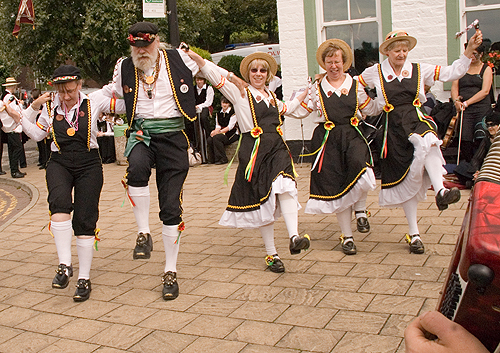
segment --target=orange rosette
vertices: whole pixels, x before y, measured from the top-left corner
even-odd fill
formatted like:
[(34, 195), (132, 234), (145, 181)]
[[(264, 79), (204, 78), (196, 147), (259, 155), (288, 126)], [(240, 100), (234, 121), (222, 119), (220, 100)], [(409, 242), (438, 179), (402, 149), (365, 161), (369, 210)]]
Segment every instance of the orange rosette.
[(333, 129), (335, 126), (334, 122), (328, 121), (324, 123), (324, 126), (325, 130), (329, 131)]
[(421, 103), (419, 99), (420, 98), (416, 98), (413, 102), (413, 106), (417, 107), (421, 107), (422, 104)]
[(283, 136), (283, 132), (281, 128), (281, 126), (277, 126), (276, 129), (276, 130), (280, 136)]
[(263, 131), (261, 127), (258, 126), (254, 127), (251, 131), (251, 133), (252, 137), (257, 138), (263, 133)]
[(394, 108), (395, 107), (391, 104), (390, 103), (386, 104), (383, 108), (383, 110), (387, 113), (391, 112)]
[(183, 220), (178, 226), (178, 231), (181, 232), (185, 230), (185, 224)]
[(356, 117), (352, 117), (350, 120), (351, 125), (355, 127), (357, 127), (358, 126), (360, 122), (358, 118)]

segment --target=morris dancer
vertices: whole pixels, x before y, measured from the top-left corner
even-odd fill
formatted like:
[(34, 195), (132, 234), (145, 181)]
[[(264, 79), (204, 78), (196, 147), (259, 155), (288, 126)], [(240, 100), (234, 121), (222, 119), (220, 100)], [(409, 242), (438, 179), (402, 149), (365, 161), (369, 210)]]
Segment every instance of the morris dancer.
[(424, 246), (419, 234), (417, 219), (417, 203), (426, 198), (426, 193), (431, 183), (434, 188), (437, 206), (440, 211), (447, 209), (449, 205), (460, 201), (460, 192), (457, 188), (447, 189), (443, 184), (444, 160), (440, 150), (441, 141), (437, 137), (437, 127), (432, 118), (423, 114), (420, 108), (421, 102), (425, 102), (424, 85), (432, 86), (435, 81), (446, 82), (456, 80), (466, 73), (470, 65), (473, 52), (482, 42), (482, 33), (477, 29), (464, 54), (451, 65), (443, 67), (434, 65), (407, 62), (407, 54), (416, 46), (417, 40), (403, 31), (394, 31), (388, 34), (379, 48), (380, 53), (389, 57), (381, 63), (368, 68), (359, 76), (360, 83), (371, 88), (376, 87), (377, 95), (385, 113), (383, 142), (381, 153), (382, 189), (379, 196), (379, 204), (384, 207), (403, 207), (409, 227), (409, 232), (405, 237), (411, 253), (424, 254)]

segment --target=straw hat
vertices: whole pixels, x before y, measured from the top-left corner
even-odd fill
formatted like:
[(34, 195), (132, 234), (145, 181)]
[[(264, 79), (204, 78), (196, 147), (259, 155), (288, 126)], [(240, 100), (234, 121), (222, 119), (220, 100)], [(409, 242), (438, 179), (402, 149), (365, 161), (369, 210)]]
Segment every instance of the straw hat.
[(260, 59), (264, 60), (269, 64), (270, 70), (270, 74), (276, 75), (277, 70), (278, 66), (276, 60), (269, 54), (262, 52), (257, 51), (247, 56), (241, 61), (240, 68), (240, 72), (242, 76), (245, 80), (249, 81), (249, 67), (251, 62), (256, 59)]
[(316, 58), (318, 63), (322, 68), (326, 70), (324, 62), (322, 58), (323, 53), (328, 47), (333, 46), (337, 46), (343, 51), (344, 55), (342, 56), (346, 58), (343, 64), (343, 72), (347, 71), (351, 66), (353, 61), (353, 55), (352, 50), (348, 44), (344, 40), (336, 39), (329, 39), (325, 41), (321, 44), (317, 50), (316, 54)]
[(407, 40), (409, 41), (409, 45), (408, 50), (412, 50), (416, 45), (417, 43), (417, 39), (413, 37), (408, 35), (409, 34), (401, 30), (396, 30), (387, 34), (386, 38), (385, 36), (385, 40), (379, 47), (379, 51), (381, 54), (386, 55), (386, 48), (392, 43), (399, 40)]
[(18, 85), (19, 83), (18, 81), (17, 83), (14, 77), (9, 77), (6, 79), (6, 83), (2, 84), (2, 86), (11, 86)]

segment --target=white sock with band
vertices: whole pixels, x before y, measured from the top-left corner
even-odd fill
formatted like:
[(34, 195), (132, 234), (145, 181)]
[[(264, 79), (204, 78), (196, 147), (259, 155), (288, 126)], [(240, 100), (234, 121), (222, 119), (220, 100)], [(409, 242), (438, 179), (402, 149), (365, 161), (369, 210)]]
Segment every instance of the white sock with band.
[(71, 252), (71, 244), (73, 235), (72, 224), (71, 220), (60, 222), (50, 221), (50, 228), (53, 235), (57, 251), (59, 262), (59, 264), (64, 264), (68, 266), (72, 265)]
[[(165, 258), (166, 260), (165, 265), (164, 272), (172, 271), (173, 272), (177, 272), (176, 267), (179, 248), (180, 239), (179, 234), (178, 225), (163, 225), (162, 230), (162, 236), (164, 245), (165, 253)], [(176, 240), (179, 236), (179, 241)]]
[(338, 223), (340, 227), (341, 231), (344, 235), (344, 238), (351, 238), (351, 241), (353, 235), (351, 227), (352, 210), (350, 206), (348, 208), (341, 212), (336, 213)]
[(278, 194), (278, 200), (280, 204), (280, 208), (289, 234), (289, 238), (291, 238), (295, 235), (298, 235), (298, 212), (297, 203), (293, 197), (289, 193)]
[(128, 190), (130, 197), (133, 201), (135, 205), (133, 209), (134, 214), (138, 228), (138, 233), (150, 233), (149, 221), (150, 201), (150, 193), (149, 186), (142, 187), (138, 187), (128, 186)]
[(87, 238), (77, 237), (76, 242), (78, 256), (79, 262), (79, 272), (78, 279), (90, 279), (90, 271), (93, 258), (94, 249), (93, 244), (94, 246), (95, 237)]
[(269, 224), (259, 228), (266, 250), (266, 254), (268, 255), (272, 255), (277, 254), (277, 251), (275, 247), (274, 236), (274, 223), (270, 223), (272, 224)]
[(441, 190), (444, 191), (443, 177), (442, 170), (443, 170), (441, 152), (437, 146), (432, 146), (429, 153), (426, 157), (425, 162), (425, 169), (431, 181), (434, 190), (436, 196)]

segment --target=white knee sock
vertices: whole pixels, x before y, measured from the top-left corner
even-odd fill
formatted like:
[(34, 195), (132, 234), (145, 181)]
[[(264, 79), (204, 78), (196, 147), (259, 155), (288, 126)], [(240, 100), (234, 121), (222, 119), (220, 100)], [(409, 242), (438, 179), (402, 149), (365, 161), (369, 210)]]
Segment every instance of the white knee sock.
[(443, 179), (442, 169), (443, 169), (442, 165), (441, 152), (437, 146), (432, 146), (430, 151), (426, 158), (425, 163), (425, 168), (430, 179), (436, 195), (440, 190), (444, 188)]
[(165, 265), (165, 272), (171, 271), (173, 272), (177, 272), (176, 268), (177, 260), (179, 250), (180, 236), (178, 242), (177, 239), (179, 235), (178, 225), (163, 225), (162, 232), (162, 236), (164, 245), (166, 262)]
[(90, 272), (93, 256), (94, 250), (93, 246), (94, 244), (95, 238), (85, 238), (77, 237), (76, 242), (78, 256), (79, 262), (79, 272), (78, 279), (90, 279)]
[(50, 225), (52, 234), (53, 234), (58, 256), (60, 264), (64, 264), (68, 266), (72, 264), (71, 255), (71, 244), (73, 235), (72, 224), (71, 220), (61, 222), (57, 222), (51, 221)]
[(413, 198), (403, 203), (403, 207), (407, 220), (409, 228), (409, 234), (412, 235), (419, 234), (418, 226), (417, 221), (417, 209), (418, 201), (416, 196), (413, 197)]
[(356, 202), (352, 207), (352, 208), (355, 212), (356, 219), (359, 218), (364, 217), (366, 218), (367, 217), (366, 212), (366, 207), (367, 193), (364, 193), (361, 197), (361, 199)]
[(284, 218), (285, 223), (289, 234), (289, 238), (293, 237), (294, 235), (298, 235), (298, 214), (297, 203), (293, 197), (289, 193), (278, 194), (278, 200), (280, 204), (281, 212)]
[(150, 233), (149, 221), (150, 201), (150, 195), (149, 186), (143, 187), (136, 187), (128, 186), (128, 191), (131, 198), (135, 204), (133, 210), (136, 221), (138, 228), (138, 233)]
[(274, 241), (274, 223), (272, 223), (265, 226), (259, 228), (266, 250), (267, 255), (272, 255), (277, 254)]
[(352, 211), (351, 207), (350, 207), (345, 210), (336, 214), (337, 218), (341, 231), (344, 235), (344, 237), (352, 237), (351, 221), (352, 215)]

